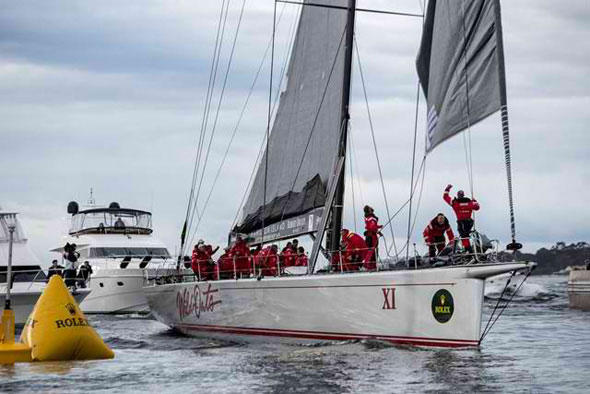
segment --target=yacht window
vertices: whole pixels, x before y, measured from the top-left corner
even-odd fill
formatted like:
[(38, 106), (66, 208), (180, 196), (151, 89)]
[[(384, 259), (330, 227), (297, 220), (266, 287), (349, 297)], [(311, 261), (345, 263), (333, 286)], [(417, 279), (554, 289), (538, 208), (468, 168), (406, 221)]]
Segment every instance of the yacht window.
[(129, 256), (136, 257), (140, 257), (149, 256), (161, 258), (170, 258), (170, 255), (166, 248), (138, 247), (117, 248), (115, 247), (105, 247), (101, 248), (91, 248), (89, 252), (89, 258), (122, 257)]
[[(44, 282), (47, 280), (47, 276), (40, 266), (13, 266), (12, 268), (13, 282)], [(6, 283), (7, 275), (7, 266), (0, 266), (0, 283)]]

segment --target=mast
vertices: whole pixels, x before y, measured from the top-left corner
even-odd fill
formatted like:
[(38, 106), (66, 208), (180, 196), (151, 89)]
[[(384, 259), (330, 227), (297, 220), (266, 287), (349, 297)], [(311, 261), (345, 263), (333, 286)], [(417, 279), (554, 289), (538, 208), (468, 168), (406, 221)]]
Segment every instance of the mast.
[[(356, 4), (356, 0), (349, 0), (347, 10), (348, 16), (347, 16), (345, 44), (344, 48), (345, 52), (343, 80), (342, 100), (341, 109), (341, 134), (339, 143), (338, 158), (342, 160), (342, 168), (345, 168), (346, 148), (347, 144), (348, 124), (350, 116), (349, 109), (352, 59), (353, 51), (354, 29)], [(332, 218), (329, 233), (327, 240), (327, 251), (339, 250), (340, 246), (340, 234), (342, 227), (343, 208), (345, 187), (345, 175), (343, 170), (336, 174), (339, 177), (334, 201), (331, 214)]]

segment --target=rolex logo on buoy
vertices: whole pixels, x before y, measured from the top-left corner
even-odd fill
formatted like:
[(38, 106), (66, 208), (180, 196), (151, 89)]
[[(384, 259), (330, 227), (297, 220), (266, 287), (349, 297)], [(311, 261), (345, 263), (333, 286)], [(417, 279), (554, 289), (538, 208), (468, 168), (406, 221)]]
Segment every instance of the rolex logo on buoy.
[(432, 303), (431, 307), (434, 318), (440, 323), (444, 323), (448, 322), (451, 318), (453, 314), (454, 310), (454, 303), (453, 298), (451, 294), (448, 290), (444, 289), (439, 289), (434, 295), (432, 299)]
[(71, 303), (67, 303), (65, 306), (69, 313), (73, 316), (76, 314), (76, 310), (75, 306)]

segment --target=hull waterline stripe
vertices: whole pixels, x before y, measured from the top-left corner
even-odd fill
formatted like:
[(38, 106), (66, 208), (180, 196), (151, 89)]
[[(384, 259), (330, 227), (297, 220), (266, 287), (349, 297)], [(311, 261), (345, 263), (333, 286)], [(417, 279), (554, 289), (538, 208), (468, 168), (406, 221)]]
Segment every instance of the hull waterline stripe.
[(216, 332), (231, 334), (283, 337), (289, 337), (320, 340), (346, 340), (363, 339), (382, 340), (395, 343), (401, 343), (428, 346), (456, 347), (475, 346), (479, 344), (477, 340), (450, 339), (436, 338), (377, 335), (324, 332), (275, 329), (251, 328), (207, 325), (185, 324), (177, 324), (176, 328), (195, 331)]

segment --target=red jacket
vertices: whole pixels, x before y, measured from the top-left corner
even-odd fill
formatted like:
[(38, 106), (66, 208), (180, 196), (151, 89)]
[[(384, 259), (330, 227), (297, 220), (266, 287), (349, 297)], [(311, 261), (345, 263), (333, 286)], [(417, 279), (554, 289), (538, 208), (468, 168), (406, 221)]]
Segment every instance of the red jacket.
[(301, 253), (303, 254), (297, 255), (296, 264), (296, 266), (307, 266), (308, 264), (308, 257), (304, 254), (306, 253)]
[(297, 255), (293, 253), (293, 251), (289, 248), (285, 248), (281, 253), (280, 258), (281, 256), (281, 262), (282, 268), (293, 266), (297, 265), (296, 264)]
[(457, 217), (457, 220), (462, 220), (471, 219), (472, 211), (476, 211), (480, 209), (478, 202), (474, 199), (470, 199), (466, 197), (460, 199), (456, 198), (452, 199), (449, 195), (449, 191), (445, 191), (443, 195), (443, 200), (452, 207)]
[(344, 236), (342, 240), (342, 244), (343, 248), (346, 253), (351, 253), (354, 251), (358, 251), (363, 256), (367, 249), (366, 241), (359, 235), (355, 233), (351, 232)]
[(268, 276), (276, 276), (277, 272), (278, 264), (277, 266), (278, 261), (278, 257), (275, 251), (272, 250), (270, 246), (263, 249), (256, 255), (257, 265), (261, 267), (263, 275)]
[(379, 225), (378, 223), (378, 219), (375, 215), (371, 214), (367, 216), (365, 216), (365, 229), (367, 232), (378, 233), (383, 226)]
[(192, 270), (196, 274), (200, 272), (201, 275), (206, 275), (208, 272), (208, 265), (209, 257), (206, 252), (199, 249), (194, 249), (192, 254), (191, 265)]
[(434, 243), (434, 237), (439, 237), (444, 236), (445, 231), (449, 242), (450, 242), (454, 239), (454, 235), (451, 227), (447, 219), (445, 217), (445, 221), (442, 225), (438, 223), (436, 216), (435, 218), (431, 220), (427, 227), (423, 230), (423, 236), (427, 244), (428, 243)]

